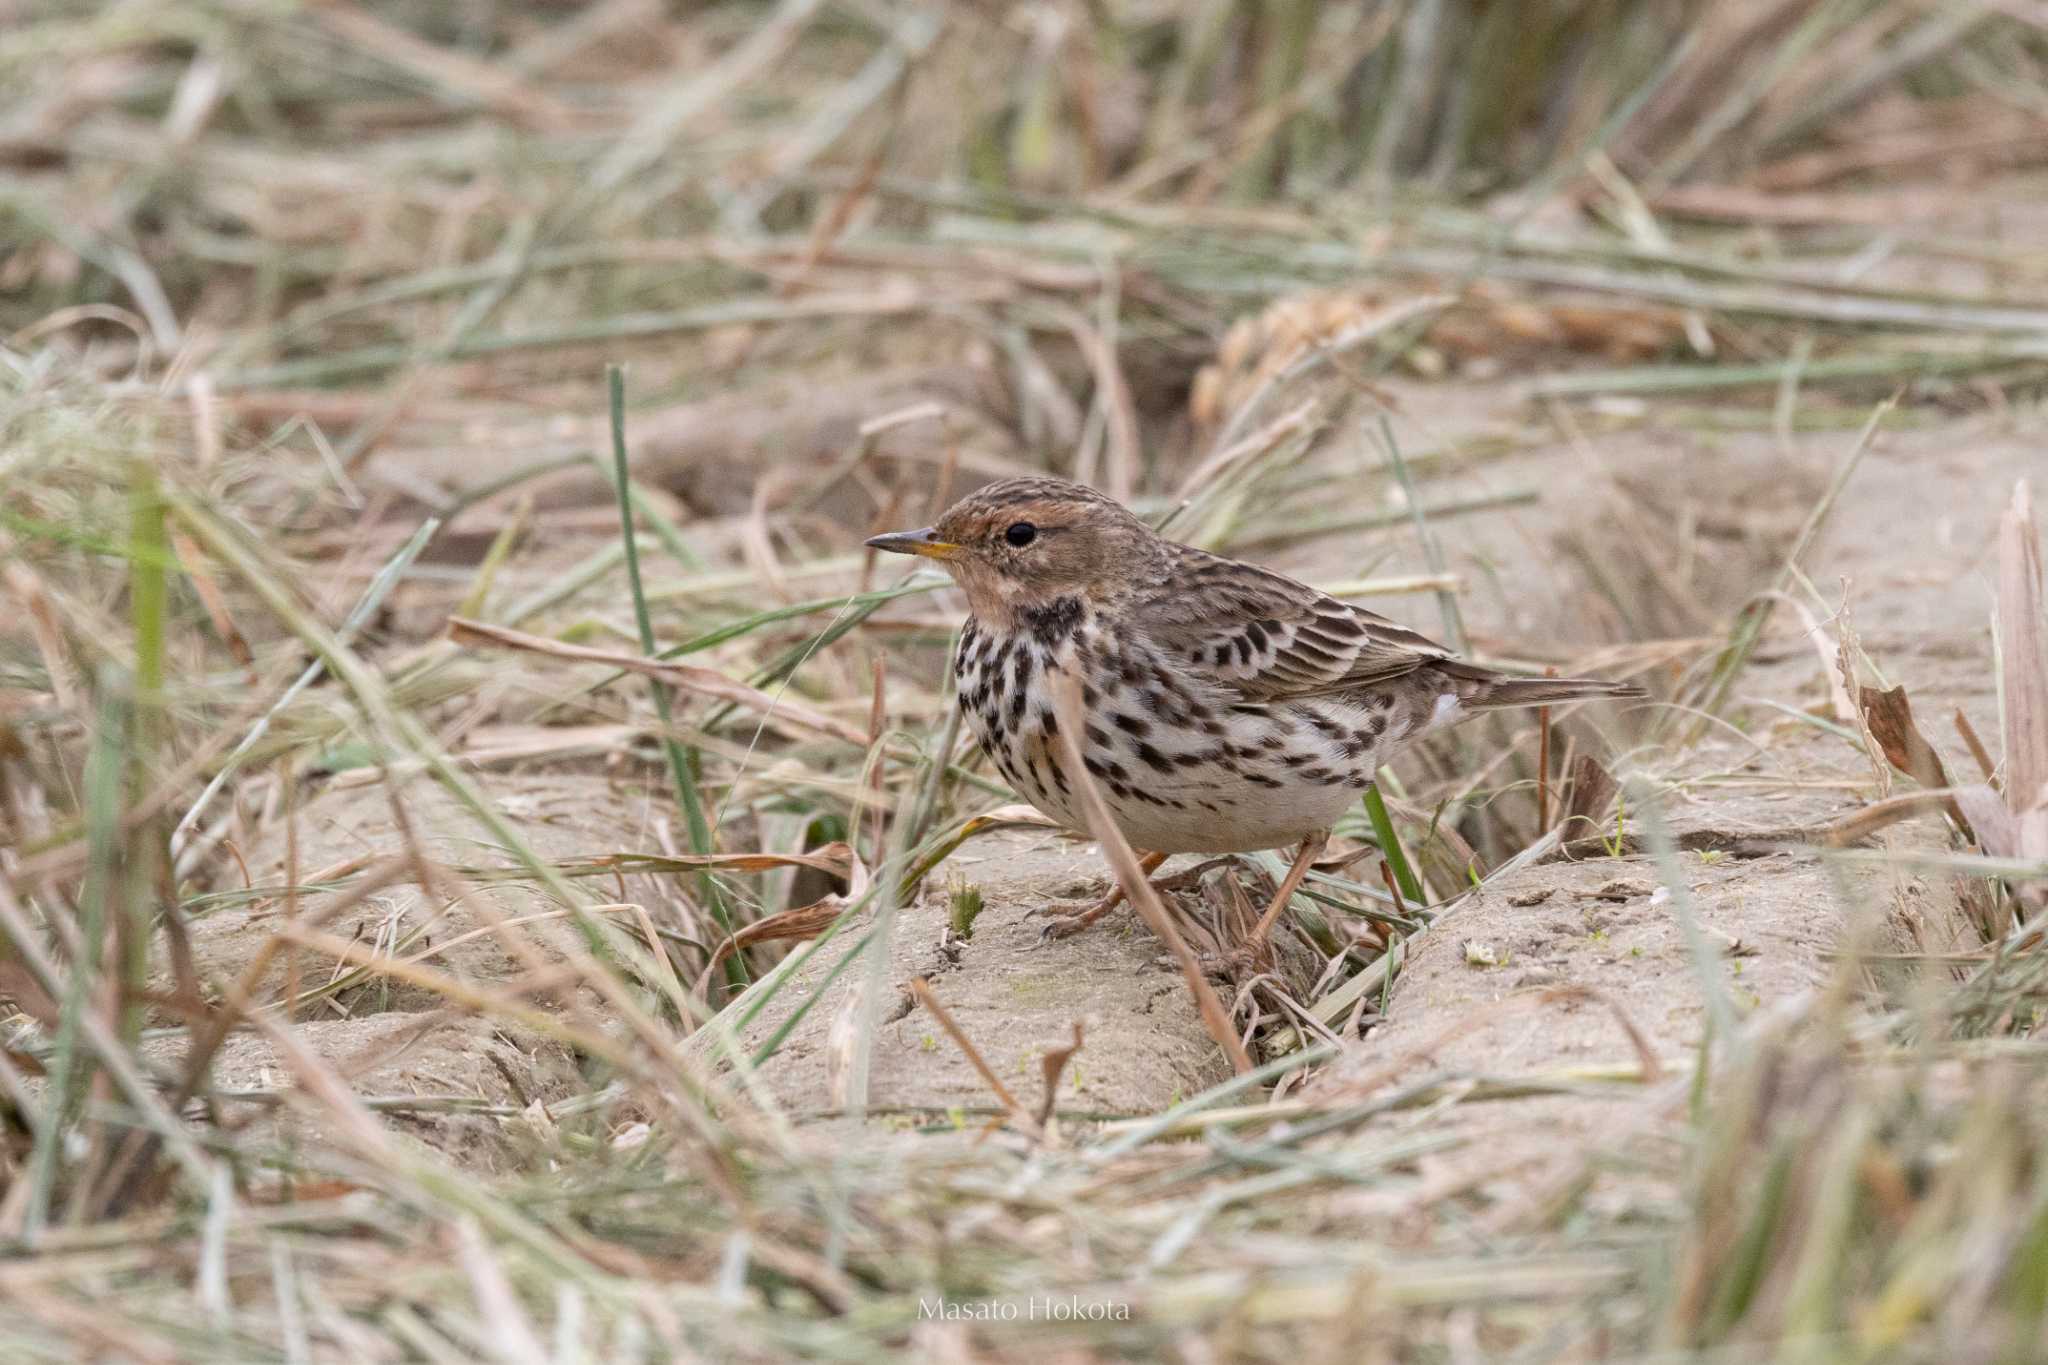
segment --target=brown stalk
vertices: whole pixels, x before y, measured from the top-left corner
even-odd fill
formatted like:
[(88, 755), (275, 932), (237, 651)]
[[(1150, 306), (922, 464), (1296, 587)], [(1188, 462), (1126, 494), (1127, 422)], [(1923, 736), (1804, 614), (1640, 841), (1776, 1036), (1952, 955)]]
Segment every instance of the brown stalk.
[(1079, 683), (1071, 673), (1056, 670), (1049, 677), (1059, 723), (1057, 739), (1058, 757), (1081, 800), (1090, 831), (1100, 843), (1127, 900), (1177, 960), (1208, 1031), (1229, 1058), (1237, 1075), (1251, 1070), (1252, 1063), (1195, 956), (1149, 882), (1134, 851), (1114, 823), (1102, 795), (1083, 762), (1075, 737), (1084, 732)]
[(1866, 724), (1892, 766), (1911, 777), (1924, 788), (1933, 789), (1948, 786), (1948, 775), (1938, 754), (1920, 731), (1914, 719), (1905, 689), (1903, 685), (1884, 691), (1861, 687), (1858, 697)]
[(243, 634), (235, 622), (221, 590), (207, 570), (203, 554), (187, 533), (174, 529), (170, 534), (171, 544), (180, 565), (199, 598), (215, 630), (230, 654), (245, 671), (252, 686), (256, 683), (253, 654)]
[(1997, 779), (1996, 764), (1963, 710), (1957, 706), (1953, 716), (1953, 725), (1979, 767), (1985, 782), (1995, 784)]
[(1080, 1020), (1072, 1023), (1072, 1042), (1066, 1046), (1050, 1049), (1041, 1057), (1041, 1068), (1044, 1081), (1044, 1091), (1036, 1118), (1041, 1130), (1046, 1129), (1051, 1120), (1056, 1101), (1058, 1082), (1067, 1063), (1081, 1049), (1084, 1039), (1084, 1027)]
[[(1537, 798), (1538, 802), (1537, 827), (1538, 836), (1549, 829), (1552, 722), (1552, 709), (1548, 706), (1538, 708), (1539, 745)], [(1557, 676), (1557, 669), (1553, 666), (1545, 668), (1546, 676)]]
[(1827, 845), (1838, 847), (1854, 844), (1885, 828), (1931, 809), (1944, 811), (1969, 834), (1973, 826), (1958, 807), (1956, 798), (1961, 789), (1943, 787), (1904, 792), (1872, 802), (1834, 821), (1827, 829)]
[(635, 654), (573, 645), (499, 626), (458, 617), (449, 618), (449, 636), (455, 643), (469, 646), (487, 644), (576, 661), (596, 663), (648, 676), (678, 689), (726, 701), (765, 716), (770, 724), (786, 732), (793, 730), (822, 734), (865, 749), (869, 738), (860, 728), (784, 697), (778, 698), (736, 681), (712, 669), (646, 658)]
[(1031, 1116), (1004, 1084), (950, 1014), (938, 1001), (926, 977), (917, 977), (910, 982), (910, 989), (917, 1002), (932, 1015), (1019, 1125), (1035, 1135), (1040, 1130)]
[(1398, 915), (1406, 916), (1408, 912), (1390, 864), (1383, 857), (1379, 863), (1382, 879), (1392, 898), (1395, 911)]

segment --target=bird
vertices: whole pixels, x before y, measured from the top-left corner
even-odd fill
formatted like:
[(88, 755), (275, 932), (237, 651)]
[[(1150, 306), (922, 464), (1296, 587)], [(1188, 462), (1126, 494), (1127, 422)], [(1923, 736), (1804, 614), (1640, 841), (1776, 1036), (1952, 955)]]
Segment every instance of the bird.
[[(1117, 501), (1085, 485), (1047, 475), (994, 481), (958, 500), (930, 527), (873, 536), (868, 548), (932, 559), (963, 589), (969, 611), (951, 660), (959, 705), (981, 747), (1020, 796), (1063, 827), (1088, 831), (1082, 802), (1062, 759), (1057, 679), (1064, 674), (1079, 686), (1080, 759), (1148, 878), (1171, 853), (1243, 853), (1292, 846), (1294, 861), (1256, 931), (1262, 938), (1323, 849), (1332, 826), (1402, 746), (1485, 712), (1598, 698), (1623, 699), (1647, 695), (1635, 684), (1594, 679), (1517, 676), (1466, 661), (1424, 635), (1274, 571), (1168, 540)], [(1116, 907), (1120, 887), (1090, 910), (1047, 926), (1049, 938), (1080, 931)]]

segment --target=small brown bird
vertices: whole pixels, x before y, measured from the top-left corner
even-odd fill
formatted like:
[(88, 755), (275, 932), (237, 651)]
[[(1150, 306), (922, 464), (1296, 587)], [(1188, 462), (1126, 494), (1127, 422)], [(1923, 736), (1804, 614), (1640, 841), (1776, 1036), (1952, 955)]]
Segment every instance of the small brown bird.
[[(961, 705), (980, 743), (1018, 793), (1046, 815), (1076, 830), (1088, 828), (1054, 743), (1058, 725), (1050, 676), (1064, 671), (1078, 678), (1086, 726), (1080, 749), (1118, 827), (1151, 869), (1175, 852), (1240, 852), (1298, 844), (1294, 864), (1264, 925), (1292, 893), (1335, 822), (1399, 746), (1484, 711), (1600, 697), (1642, 697), (1640, 687), (1597, 680), (1515, 677), (1459, 660), (1420, 634), (1280, 574), (1165, 540), (1114, 500), (1076, 483), (1042, 476), (995, 482), (958, 501), (933, 527), (873, 537), (867, 546), (939, 560), (964, 590), (971, 610), (953, 664)], [(1115, 906), (1115, 893), (1092, 910), (1053, 926), (1052, 934), (1072, 933)]]

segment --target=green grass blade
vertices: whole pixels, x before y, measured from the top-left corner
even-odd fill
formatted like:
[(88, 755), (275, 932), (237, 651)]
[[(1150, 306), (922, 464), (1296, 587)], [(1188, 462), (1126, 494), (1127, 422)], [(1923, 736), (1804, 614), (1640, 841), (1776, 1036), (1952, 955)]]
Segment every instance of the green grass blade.
[(1423, 889), (1395, 832), (1381, 792), (1376, 784), (1366, 789), (1363, 801), (1383, 855), (1411, 909), (1422, 906), (1425, 901)]
[[(642, 652), (650, 656), (658, 653), (643, 586), (634, 527), (634, 502), (624, 430), (624, 375), (622, 367), (613, 364), (607, 370), (614, 483), (619, 506), (625, 562)], [(697, 754), (673, 737), (670, 690), (658, 681), (650, 681), (657, 710), (664, 728), (663, 745), (684, 815), (692, 850), (700, 855), (713, 852), (713, 837), (697, 787)], [(723, 934), (733, 933), (732, 916), (713, 874), (706, 872), (698, 880), (705, 904)], [(724, 964), (728, 981), (743, 988), (748, 978), (739, 954), (735, 953)]]
[[(138, 458), (130, 467), (130, 608), (136, 659), (131, 746), (126, 765), (130, 799), (139, 802), (146, 793), (158, 749), (167, 731), (164, 690), (168, 539), (163, 506), (153, 465)], [(139, 1037), (142, 1023), (141, 998), (148, 983), (155, 886), (165, 851), (158, 820), (145, 821), (127, 835), (122, 906), (125, 915), (119, 929), (121, 1002), (116, 1012), (120, 1038), (131, 1043)]]

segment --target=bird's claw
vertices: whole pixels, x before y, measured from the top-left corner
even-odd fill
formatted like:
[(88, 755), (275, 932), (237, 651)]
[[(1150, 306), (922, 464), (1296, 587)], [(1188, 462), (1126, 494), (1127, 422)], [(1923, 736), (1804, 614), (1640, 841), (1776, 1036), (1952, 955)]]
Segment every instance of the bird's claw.
[(1088, 927), (1089, 922), (1085, 913), (1057, 912), (1053, 906), (1049, 905), (1033, 912), (1047, 916), (1047, 921), (1040, 930), (1038, 941), (1041, 945), (1071, 936)]

